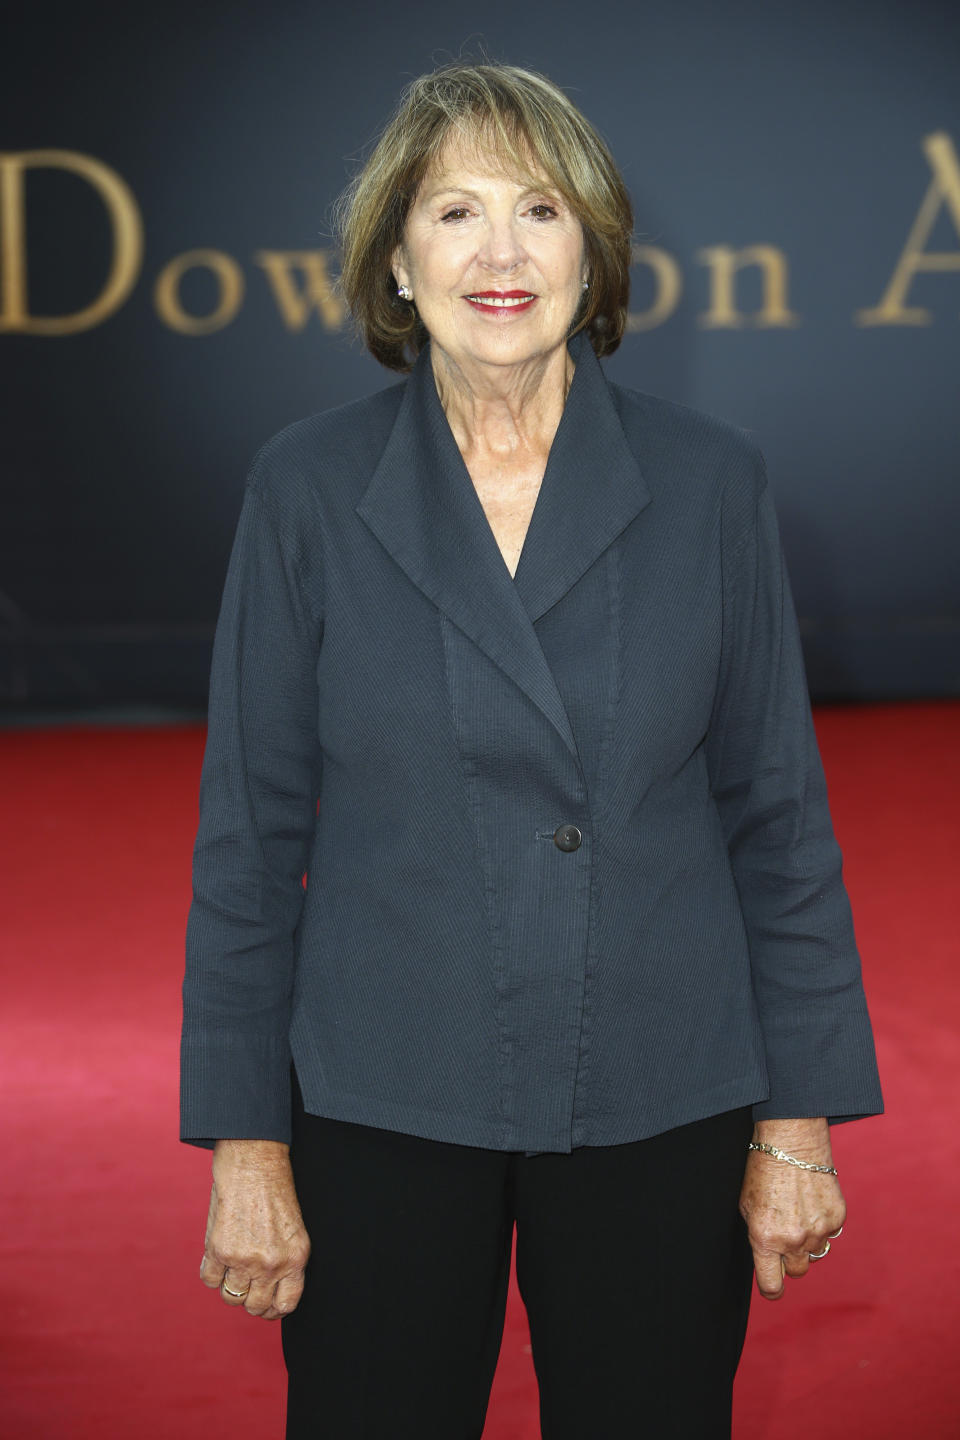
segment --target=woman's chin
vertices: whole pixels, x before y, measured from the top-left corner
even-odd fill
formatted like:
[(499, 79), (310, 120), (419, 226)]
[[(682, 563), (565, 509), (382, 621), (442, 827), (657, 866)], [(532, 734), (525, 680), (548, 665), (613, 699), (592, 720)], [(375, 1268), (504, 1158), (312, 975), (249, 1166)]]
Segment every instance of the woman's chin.
[(455, 346), (445, 347), (441, 341), (436, 342), (461, 367), (492, 365), (522, 366), (540, 361), (555, 352), (559, 353), (565, 348), (566, 334), (546, 336), (537, 328), (523, 328), (512, 324), (508, 326), (488, 326), (482, 334), (460, 335)]

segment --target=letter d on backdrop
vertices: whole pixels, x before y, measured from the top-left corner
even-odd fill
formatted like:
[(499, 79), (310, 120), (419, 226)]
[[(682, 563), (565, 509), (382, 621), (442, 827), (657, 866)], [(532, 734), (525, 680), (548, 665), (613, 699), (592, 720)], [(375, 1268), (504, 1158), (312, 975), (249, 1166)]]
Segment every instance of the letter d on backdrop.
[[(143, 253), (143, 225), (136, 199), (124, 180), (104, 162), (77, 152), (62, 150), (40, 150), (0, 154), (0, 331), (57, 336), (81, 332), (102, 323), (123, 304), (138, 279)], [(62, 316), (32, 316), (29, 312), (26, 231), (25, 172), (37, 168), (62, 169), (81, 177), (97, 191), (107, 209), (113, 232), (113, 258), (107, 280), (99, 296), (81, 310)]]

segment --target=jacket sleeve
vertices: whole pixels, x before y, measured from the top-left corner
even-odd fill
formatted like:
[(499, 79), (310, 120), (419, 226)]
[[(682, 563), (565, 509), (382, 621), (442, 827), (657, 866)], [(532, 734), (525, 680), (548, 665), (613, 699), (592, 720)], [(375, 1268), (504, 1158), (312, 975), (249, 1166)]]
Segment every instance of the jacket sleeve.
[(303, 903), (303, 879), (315, 826), (319, 776), (316, 669), (322, 622), (305, 580), (294, 525), (279, 505), (252, 482), (247, 489), (230, 562), (215, 639), (211, 675), (208, 734), (200, 791), (200, 817), (193, 864), (193, 900), (188, 921), (181, 1061), (181, 1138), (209, 1146), (217, 1137), (289, 1140), (290, 1056), (288, 1034), (294, 966), (294, 936)]
[(748, 936), (754, 990), (764, 1038), (770, 1083), (770, 1099), (754, 1108), (755, 1119), (826, 1116), (836, 1121), (882, 1111), (882, 1100), (850, 909), (842, 878), (842, 859), (833, 831), (809, 702), (799, 635), (762, 458), (754, 454), (754, 482), (723, 507), (723, 634), (720, 676), (707, 745), (712, 791), (721, 819)]

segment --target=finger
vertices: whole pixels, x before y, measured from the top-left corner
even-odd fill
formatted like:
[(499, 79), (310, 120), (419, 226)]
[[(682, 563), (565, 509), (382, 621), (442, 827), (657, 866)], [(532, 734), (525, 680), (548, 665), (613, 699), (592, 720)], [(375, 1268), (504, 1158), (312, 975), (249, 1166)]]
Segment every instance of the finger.
[(299, 1276), (284, 1277), (274, 1288), (272, 1285), (258, 1286), (256, 1282), (252, 1285), (244, 1307), (250, 1315), (267, 1320), (277, 1320), (292, 1312), (297, 1307), (303, 1291), (303, 1276), (301, 1271)]
[(200, 1277), (203, 1284), (212, 1289), (219, 1288), (226, 1272), (225, 1266), (210, 1255), (205, 1254), (200, 1267)]
[(810, 1263), (809, 1253), (805, 1252), (801, 1255), (792, 1252), (784, 1255), (784, 1273), (792, 1279), (801, 1278), (807, 1274)]
[(221, 1295), (225, 1303), (232, 1307), (244, 1306), (250, 1287), (250, 1278), (241, 1271), (236, 1269), (227, 1269), (220, 1284)]
[(251, 1283), (243, 1304), (247, 1313), (253, 1316), (261, 1316), (274, 1307), (276, 1287), (276, 1281), (272, 1279), (255, 1280)]
[[(272, 1320), (281, 1319), (296, 1309), (302, 1295), (304, 1284), (303, 1271), (293, 1275), (283, 1277), (277, 1286), (269, 1306), (256, 1312), (261, 1319)], [(248, 1301), (247, 1309), (254, 1313)]]
[(763, 1297), (770, 1300), (780, 1299), (784, 1291), (784, 1267), (781, 1255), (772, 1251), (754, 1249), (754, 1265), (758, 1289)]
[(304, 1274), (301, 1270), (295, 1274), (283, 1277), (277, 1287), (273, 1303), (278, 1315), (289, 1314), (296, 1308), (301, 1298), (304, 1287)]

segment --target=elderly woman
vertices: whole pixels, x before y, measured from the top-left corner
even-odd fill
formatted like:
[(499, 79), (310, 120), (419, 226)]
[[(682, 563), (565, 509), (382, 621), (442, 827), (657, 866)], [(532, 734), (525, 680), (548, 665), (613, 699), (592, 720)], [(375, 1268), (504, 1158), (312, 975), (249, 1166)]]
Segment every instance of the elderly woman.
[(728, 1436), (732, 1383), (745, 1331), (752, 1267), (768, 1299), (826, 1255), (846, 1216), (830, 1152), (829, 1121), (877, 1112), (881, 1104), (859, 967), (806, 696), (801, 656), (761, 456), (737, 429), (607, 381), (597, 359), (615, 350), (625, 326), (632, 217), (623, 181), (598, 134), (550, 81), (513, 67), (455, 65), (412, 84), (345, 204), (343, 287), (372, 353), (410, 378), (369, 398), (292, 426), (260, 451), (250, 475), (216, 637), (185, 990), (183, 1138), (215, 1147), (203, 1280), (231, 1306), (283, 1323), (290, 1437), (464, 1440), (480, 1436), (501, 1335), (513, 1230), (547, 1440)]

